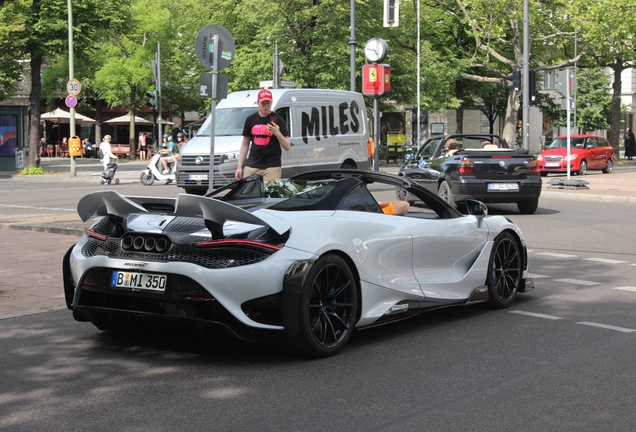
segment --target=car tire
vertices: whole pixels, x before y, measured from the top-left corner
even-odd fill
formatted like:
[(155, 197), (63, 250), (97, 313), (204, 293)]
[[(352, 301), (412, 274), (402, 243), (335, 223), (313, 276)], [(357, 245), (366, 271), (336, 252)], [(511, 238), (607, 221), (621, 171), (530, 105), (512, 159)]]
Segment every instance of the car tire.
[(548, 174), (548, 172), (542, 172), (544, 171), (540, 172), (541, 177), (546, 177)]
[(606, 166), (602, 171), (603, 173), (608, 174), (613, 172), (613, 161), (610, 159), (607, 160)]
[(438, 189), (438, 195), (450, 205), (454, 208), (458, 207), (454, 199), (454, 197), (452, 191), (448, 182), (444, 181), (442, 181)]
[(581, 160), (579, 169), (577, 172), (577, 174), (582, 176), (587, 174), (587, 163), (585, 160)]
[(499, 309), (508, 307), (513, 303), (517, 295), (521, 283), (522, 271), (522, 254), (520, 246), (514, 237), (508, 232), (504, 232), (497, 237), (494, 242), (489, 261), (487, 277), (486, 282), (488, 286), (489, 300), (489, 305), (493, 308)]
[(151, 173), (147, 174), (147, 176), (145, 172), (142, 172), (140, 176), (140, 181), (143, 185), (148, 186), (152, 185), (153, 184), (155, 180), (155, 176)]
[(539, 199), (531, 199), (527, 200), (524, 200), (517, 203), (518, 209), (521, 214), (534, 214), (538, 208)]
[(318, 259), (312, 267), (304, 281), (300, 297), (298, 332), (292, 343), (295, 348), (302, 353), (315, 357), (327, 357), (336, 354), (346, 343), (350, 337), (357, 319), (358, 299), (357, 285), (353, 273), (345, 260), (335, 254), (327, 254)]
[(398, 200), (405, 201), (409, 203), (409, 205), (413, 206), (415, 204), (415, 200), (414, 196), (405, 189), (401, 187), (397, 186), (396, 187), (396, 199)]

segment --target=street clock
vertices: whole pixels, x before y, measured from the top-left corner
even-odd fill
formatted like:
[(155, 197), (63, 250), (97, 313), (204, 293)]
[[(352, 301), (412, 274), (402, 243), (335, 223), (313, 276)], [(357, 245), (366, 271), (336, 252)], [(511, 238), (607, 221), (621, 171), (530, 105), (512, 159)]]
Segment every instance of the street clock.
[(373, 63), (377, 63), (382, 61), (386, 56), (388, 52), (388, 47), (387, 42), (380, 38), (370, 38), (366, 43), (364, 48), (364, 52), (367, 59)]

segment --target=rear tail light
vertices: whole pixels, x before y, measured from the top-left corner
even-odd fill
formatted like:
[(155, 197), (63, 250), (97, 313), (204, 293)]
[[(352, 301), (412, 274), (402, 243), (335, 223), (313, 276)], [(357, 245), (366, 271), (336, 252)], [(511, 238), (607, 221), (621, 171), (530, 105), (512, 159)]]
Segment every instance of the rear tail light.
[(475, 174), (475, 172), (474, 165), (472, 161), (468, 159), (463, 159), (465, 160), (462, 160), (458, 169), (459, 175)]
[(375, 153), (374, 139), (372, 138), (371, 137), (368, 141), (368, 158), (373, 158)]
[(531, 160), (528, 164), (528, 173), (531, 174), (540, 174), (540, 168), (537, 160)]
[(278, 252), (281, 248), (280, 246), (257, 242), (248, 240), (232, 239), (233, 240), (220, 240), (206, 241), (200, 242), (195, 244), (196, 247), (204, 248), (217, 247), (239, 246), (248, 247), (259, 249), (263, 249), (267, 250), (271, 253)]
[(91, 237), (104, 241), (108, 239), (108, 236), (101, 234), (89, 229), (85, 229), (85, 233), (90, 237)]

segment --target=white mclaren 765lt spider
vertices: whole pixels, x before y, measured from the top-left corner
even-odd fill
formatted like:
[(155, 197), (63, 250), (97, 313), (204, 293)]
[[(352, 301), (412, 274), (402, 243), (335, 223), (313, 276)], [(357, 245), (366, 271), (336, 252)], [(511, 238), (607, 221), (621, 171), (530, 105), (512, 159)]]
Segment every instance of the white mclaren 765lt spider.
[[(287, 180), (266, 181), (256, 174), (218, 189), (205, 196), (181, 194), (176, 198), (127, 197), (111, 190), (89, 193), (78, 202), (78, 213), (83, 221), (100, 217), (63, 259), (64, 290), (67, 304), (76, 320), (91, 322), (99, 329), (179, 338), (194, 337), (208, 339), (216, 334), (233, 336), (248, 341), (271, 340), (286, 348), (317, 357), (332, 356), (346, 344), (355, 329), (379, 325), (437, 308), (486, 302), (496, 309), (509, 306), (518, 295), (535, 287), (528, 275), (526, 243), (516, 223), (503, 216), (488, 216), (484, 203), (468, 200), (464, 216), (433, 193), (402, 177), (370, 171), (339, 170), (305, 172)], [(409, 202), (390, 203), (391, 211), (375, 197), (382, 191), (395, 195), (395, 188), (409, 193)]]

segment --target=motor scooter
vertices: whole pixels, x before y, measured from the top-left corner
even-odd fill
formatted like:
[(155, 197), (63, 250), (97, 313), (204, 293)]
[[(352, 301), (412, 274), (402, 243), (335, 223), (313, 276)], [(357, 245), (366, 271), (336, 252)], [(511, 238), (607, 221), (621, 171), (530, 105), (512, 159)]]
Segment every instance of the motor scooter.
[(160, 159), (163, 156), (157, 152), (149, 160), (145, 170), (141, 173), (140, 178), (141, 183), (146, 186), (152, 185), (156, 180), (161, 181), (165, 181), (165, 184), (171, 184), (175, 179), (176, 164), (171, 159), (168, 164), (169, 174), (163, 174), (163, 166)]

